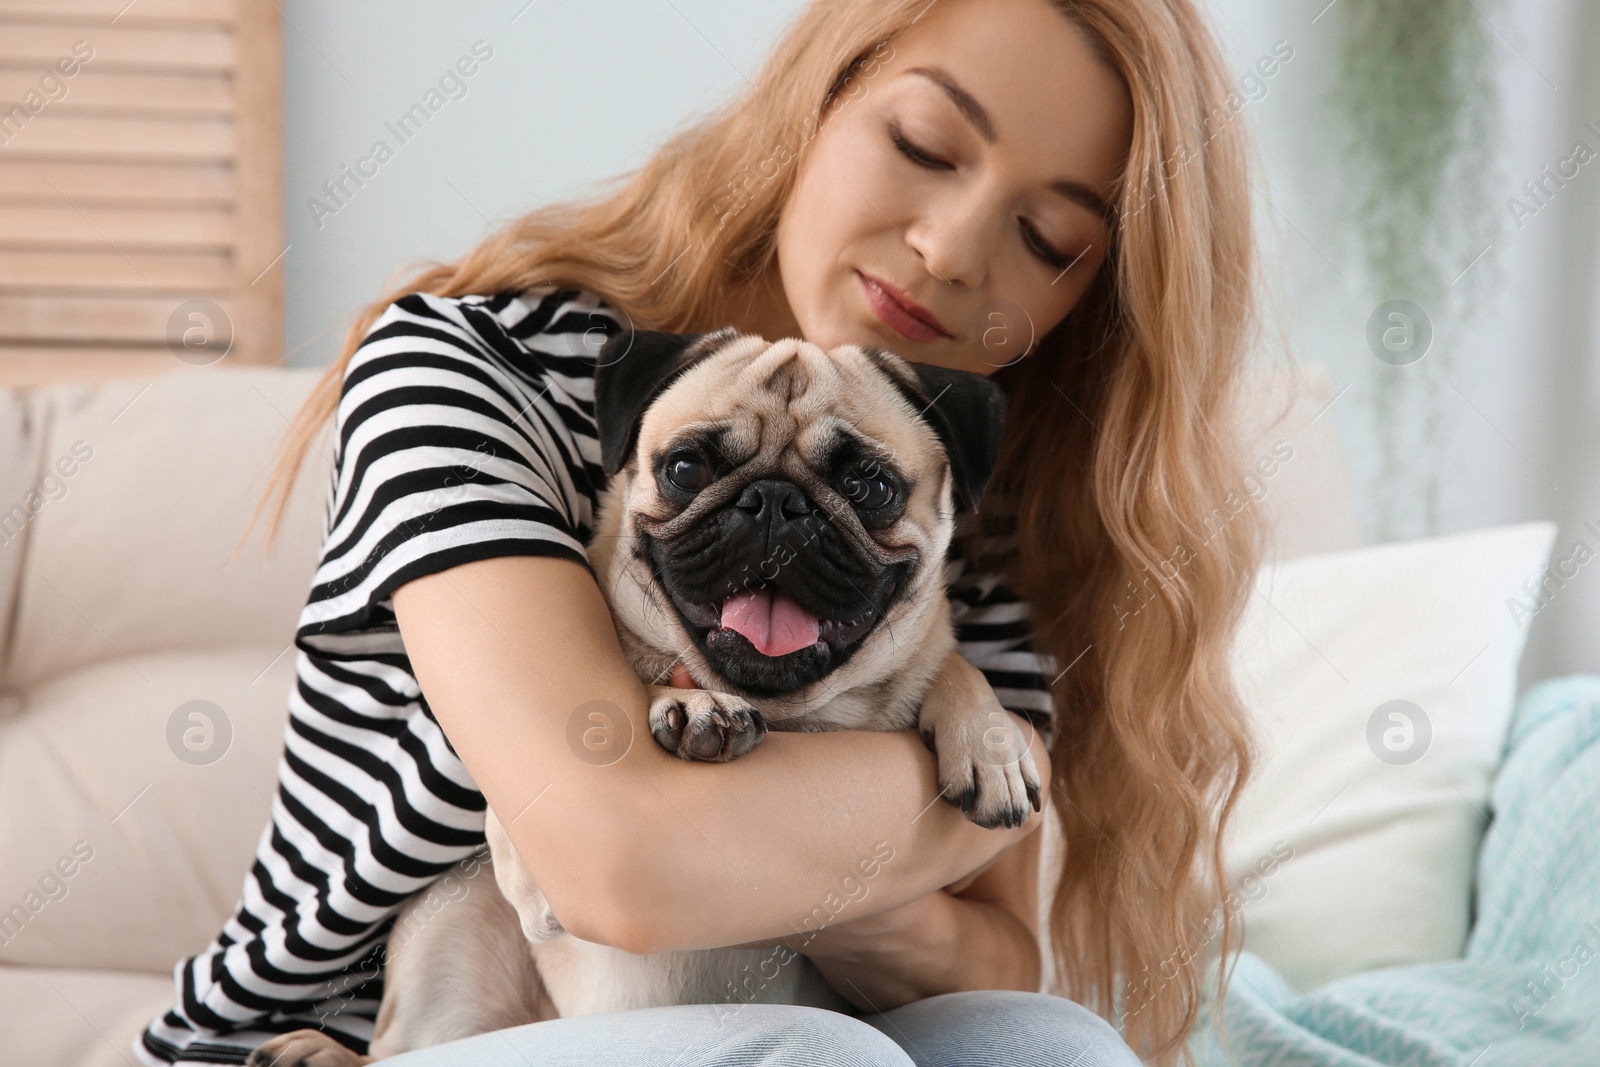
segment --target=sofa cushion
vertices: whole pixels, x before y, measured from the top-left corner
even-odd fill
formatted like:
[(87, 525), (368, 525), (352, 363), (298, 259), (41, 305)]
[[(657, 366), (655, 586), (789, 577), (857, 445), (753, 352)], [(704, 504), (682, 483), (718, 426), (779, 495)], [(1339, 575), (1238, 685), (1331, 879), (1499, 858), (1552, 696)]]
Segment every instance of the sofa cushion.
[(5, 1041), (5, 1062), (55, 1067), (128, 1067), (134, 1056), (128, 1049), (150, 1019), (170, 1007), (174, 984), (170, 974), (136, 974), (125, 971), (75, 971), (71, 969), (0, 966), (0, 1005), (5, 1005), (5, 1017), (27, 1025), (6, 1025), (0, 1031), (0, 1040)]
[[(39, 393), (0, 391), (0, 650), (9, 647), (13, 618), (11, 607), (15, 602), (24, 558), (34, 517), (71, 488), (56, 470), (46, 469), (41, 453), (45, 437), (42, 414), (44, 408)], [(16, 696), (6, 691), (5, 657), (0, 654), (0, 720), (16, 711)]]
[(208, 651), (130, 654), (71, 671), (26, 693), (22, 713), (0, 724), (0, 872), (0, 963), (169, 972), (179, 957), (204, 949), (233, 910), (269, 812), (297, 654), (274, 645), (256, 644)]
[(56, 384), (37, 393), (44, 415), (41, 461), (62, 465), (65, 493), (41, 508), (31, 521), (6, 676), (14, 691), (89, 664), (163, 650), (193, 651), (249, 643), (289, 642), (314, 573), (328, 488), (331, 422), (322, 426), (300, 474), (282, 532), (270, 555), (261, 553), (266, 515), (252, 529), (250, 543), (228, 563), (270, 472), (279, 438), (318, 375), (318, 371), (208, 367), (185, 369), (153, 379), (115, 379), (94, 385)]
[(8, 1019), (26, 1020), (27, 1026), (5, 1026), (5, 1063), (58, 1067), (126, 1067), (132, 1061), (131, 1044), (151, 1018), (170, 1007), (174, 982), (169, 974), (159, 974), (0, 966), (0, 999)]
[(1470, 925), (1475, 857), (1486, 828), (1490, 784), (1502, 755), (1529, 621), (1508, 610), (1543, 568), (1557, 532), (1554, 522), (1535, 522), (1307, 557), (1265, 567), (1246, 613), (1235, 655), (1236, 676), (1261, 738), (1260, 759), (1242, 795), (1226, 854), (1236, 907), (1245, 918), (1245, 947), (1268, 962), (1302, 992), (1357, 972), (1459, 957)]

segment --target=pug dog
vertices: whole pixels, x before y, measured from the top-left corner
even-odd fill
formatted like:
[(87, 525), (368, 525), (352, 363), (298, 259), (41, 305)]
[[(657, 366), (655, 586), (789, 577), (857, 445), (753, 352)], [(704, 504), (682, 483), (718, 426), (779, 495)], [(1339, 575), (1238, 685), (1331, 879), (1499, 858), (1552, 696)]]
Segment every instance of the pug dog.
[[(598, 354), (593, 405), (606, 483), (588, 555), (614, 618), (622, 649), (649, 692), (649, 732), (660, 747), (688, 761), (729, 761), (749, 752), (771, 730), (918, 730), (936, 758), (940, 796), (982, 827), (1015, 827), (1040, 808), (1040, 781), (1027, 739), (995, 700), (984, 676), (958, 653), (946, 587), (946, 562), (957, 510), (975, 510), (999, 456), (1005, 395), (983, 375), (908, 362), (886, 349), (845, 344), (828, 351), (794, 337), (773, 342), (730, 328), (699, 334), (634, 331), (611, 336)], [(540, 1019), (673, 1004), (724, 1003), (773, 953), (756, 948), (669, 951), (643, 956), (574, 938), (562, 928), (492, 809), (485, 812), (490, 862), (473, 864), (460, 897), (416, 923), (425, 893), (411, 898), (394, 925), (418, 933), (388, 947), (384, 993), (368, 1058), (356, 1055), (322, 1031), (301, 1029), (255, 1049), (250, 1065), (339, 1067)], [(744, 1000), (853, 1010), (804, 956), (794, 954)], [(699, 689), (657, 685), (681, 663)]]

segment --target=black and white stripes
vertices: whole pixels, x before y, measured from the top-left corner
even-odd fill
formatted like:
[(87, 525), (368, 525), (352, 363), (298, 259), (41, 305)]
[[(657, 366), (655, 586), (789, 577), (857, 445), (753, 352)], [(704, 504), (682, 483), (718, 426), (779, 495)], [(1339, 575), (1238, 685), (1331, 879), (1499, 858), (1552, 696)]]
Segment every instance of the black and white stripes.
[[(319, 1027), (364, 1052), (382, 993), (382, 948), (401, 903), (484, 846), (484, 801), (422, 698), (395, 621), (390, 594), (406, 581), (474, 560), (507, 555), (557, 556), (583, 564), (603, 478), (593, 416), (594, 332), (622, 329), (603, 299), (578, 290), (543, 287), (519, 295), (407, 296), (385, 310), (349, 362), (335, 419), (335, 469), (327, 493), (323, 549), (296, 635), (296, 672), (270, 824), (264, 828), (235, 913), (207, 949), (175, 966), (177, 1002), (133, 1043), (142, 1064), (238, 1063), (268, 1036), (303, 1027)], [(946, 569), (962, 653), (986, 674), (1002, 704), (1045, 726), (1050, 715), (1049, 660), (1031, 652), (1027, 606), (992, 575), (968, 572), (954, 551)]]

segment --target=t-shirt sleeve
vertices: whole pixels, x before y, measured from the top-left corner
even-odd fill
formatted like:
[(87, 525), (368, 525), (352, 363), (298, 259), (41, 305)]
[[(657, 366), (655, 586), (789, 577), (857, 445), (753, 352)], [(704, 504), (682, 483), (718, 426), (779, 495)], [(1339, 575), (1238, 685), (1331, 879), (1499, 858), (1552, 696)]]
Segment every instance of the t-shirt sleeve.
[(990, 571), (964, 572), (948, 587), (959, 653), (984, 674), (1001, 706), (1026, 718), (1048, 741), (1053, 723), (1053, 702), (1049, 686), (1057, 673), (1054, 657), (1034, 651), (1030, 603), (1011, 590), (1000, 574)]
[(1054, 679), (1053, 657), (1034, 652), (1034, 634), (1029, 624), (1029, 604), (993, 576), (973, 576), (965, 585), (949, 591), (953, 606), (958, 605), (954, 640), (964, 660), (983, 672), (1002, 707), (1017, 713), (1049, 736), (1054, 705), (1050, 695), (1050, 681)]
[(517, 349), (488, 309), (463, 299), (412, 294), (395, 302), (374, 322), (345, 369), (335, 421), (332, 483), (328, 495), (322, 552), (297, 637), (303, 649), (331, 656), (360, 656), (384, 649), (396, 631), (390, 594), (413, 579), (472, 561), (508, 555), (538, 555), (569, 559), (591, 569), (585, 550), (596, 496), (584, 443), (572, 424), (582, 411), (526, 351)]

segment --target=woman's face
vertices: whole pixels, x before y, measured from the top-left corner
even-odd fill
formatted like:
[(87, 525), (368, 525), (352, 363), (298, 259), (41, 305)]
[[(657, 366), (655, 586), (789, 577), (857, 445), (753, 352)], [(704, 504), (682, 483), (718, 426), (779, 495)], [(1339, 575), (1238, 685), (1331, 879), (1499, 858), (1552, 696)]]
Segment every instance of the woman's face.
[[(825, 348), (844, 343), (881, 345), (913, 361), (988, 374), (1017, 358), (1064, 318), (1091, 281), (1107, 250), (1115, 192), (1131, 138), (1132, 109), (1121, 78), (1094, 55), (1078, 29), (1043, 0), (953, 0), (932, 6), (825, 120), (810, 146), (778, 225), (776, 267), (752, 289), (746, 328), (767, 337), (800, 336)], [(924, 325), (898, 308), (906, 297), (927, 310), (938, 325)]]

